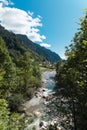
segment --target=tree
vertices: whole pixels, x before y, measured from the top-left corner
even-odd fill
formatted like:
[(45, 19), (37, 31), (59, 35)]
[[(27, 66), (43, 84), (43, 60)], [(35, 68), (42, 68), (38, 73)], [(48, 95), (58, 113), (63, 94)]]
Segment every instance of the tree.
[(66, 52), (67, 60), (59, 67), (57, 67), (57, 76), (56, 76), (58, 81), (57, 83), (65, 88), (66, 88), (67, 92), (67, 96), (71, 98), (72, 106), (72, 110), (74, 117), (75, 130), (81, 129), (86, 130), (87, 128), (87, 109), (87, 12), (85, 16), (85, 17), (80, 19), (80, 25), (79, 32), (76, 33), (74, 39), (73, 37), (72, 44), (68, 47), (67, 48)]
[(16, 76), (15, 65), (14, 65), (7, 49), (4, 41), (0, 36), (0, 68), (1, 74), (0, 75), (1, 79), (0, 77), (1, 81), (0, 82), (1, 91), (3, 92), (0, 92), (1, 93), (3, 94), (0, 95), (1, 96), (6, 97), (6, 99), (9, 95), (11, 90), (12, 91), (13, 91), (15, 87)]

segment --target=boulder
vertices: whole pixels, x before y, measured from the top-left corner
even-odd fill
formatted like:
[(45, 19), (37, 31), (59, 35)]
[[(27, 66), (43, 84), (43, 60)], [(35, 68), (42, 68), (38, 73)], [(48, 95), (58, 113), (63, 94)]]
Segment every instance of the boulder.
[(49, 124), (52, 126), (54, 126), (54, 121), (53, 121)]
[(41, 121), (39, 125), (41, 128), (44, 124), (43, 121)]
[(46, 105), (50, 102), (45, 101), (44, 100), (44, 104)]
[(57, 130), (62, 130), (62, 128), (58, 126), (57, 125)]
[(48, 123), (44, 121), (41, 121), (39, 125), (40, 126), (40, 130), (47, 130)]
[(35, 111), (34, 114), (37, 118), (42, 116), (41, 112), (37, 111)]
[(48, 129), (44, 126), (42, 126), (42, 130), (46, 130)]
[(47, 90), (44, 88), (41, 90), (44, 92)]
[(43, 93), (43, 98), (47, 98), (48, 97), (48, 93), (46, 92)]

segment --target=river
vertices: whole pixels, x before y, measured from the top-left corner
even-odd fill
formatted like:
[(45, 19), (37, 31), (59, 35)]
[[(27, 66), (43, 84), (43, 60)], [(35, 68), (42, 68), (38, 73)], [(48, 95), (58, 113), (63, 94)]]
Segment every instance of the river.
[(72, 123), (72, 115), (70, 111), (68, 109), (69, 105), (68, 104), (68, 100), (62, 97), (62, 95), (59, 95), (55, 96), (56, 94), (55, 88), (56, 88), (55, 80), (54, 80), (56, 72), (54, 70), (52, 71), (46, 71), (42, 73), (42, 81), (43, 87), (41, 88), (40, 89), (31, 100), (25, 103), (26, 112), (29, 117), (30, 120), (33, 120), (28, 126), (25, 130), (50, 130), (50, 126), (51, 128), (54, 127), (56, 124), (56, 128), (53, 130), (66, 130), (66, 128), (71, 129)]
[(55, 82), (54, 80), (56, 72), (54, 71), (46, 71), (42, 73), (42, 86), (44, 87), (40, 88), (40, 89), (33, 98), (29, 101), (25, 103), (25, 105), (27, 116), (28, 114), (30, 118), (31, 115), (31, 118), (34, 118), (34, 121), (28, 126), (26, 130), (32, 130), (33, 128), (34, 126), (36, 130), (39, 130), (40, 128), (39, 126), (40, 122), (44, 120), (46, 123), (47, 121), (46, 112), (47, 112), (46, 108), (48, 101), (47, 103), (47, 98), (50, 97), (51, 97), (51, 96), (54, 91), (55, 86)]
[(54, 91), (55, 86), (56, 87), (54, 78), (55, 78), (56, 71), (45, 71), (44, 73), (43, 71), (42, 78), (43, 85), (49, 92), (49, 93)]

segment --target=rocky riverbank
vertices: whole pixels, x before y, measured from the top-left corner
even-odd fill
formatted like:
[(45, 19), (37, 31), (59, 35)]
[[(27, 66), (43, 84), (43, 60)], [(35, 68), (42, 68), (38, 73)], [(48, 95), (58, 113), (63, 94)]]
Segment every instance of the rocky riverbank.
[(26, 130), (67, 130), (65, 129), (71, 130), (73, 127), (73, 121), (72, 114), (69, 108), (69, 99), (65, 99), (62, 95), (60, 91), (60, 89), (56, 91), (59, 91), (59, 93), (55, 91), (54, 92), (55, 84), (54, 78), (55, 74), (55, 71), (47, 71), (43, 73), (42, 76), (43, 87), (41, 88), (36, 92), (34, 97), (29, 101), (24, 104), (26, 113), (29, 117), (29, 119), (33, 119), (31, 123), (28, 126)]
[(34, 119), (33, 120), (31, 123), (32, 124), (29, 124), (26, 130), (33, 130), (35, 127), (35, 130), (38, 130), (43, 129), (43, 125), (41, 129), (40, 125), (42, 121), (42, 119), (41, 119), (44, 115), (44, 110), (46, 106), (48, 98), (49, 98), (48, 90), (44, 87), (42, 88), (40, 88), (38, 92), (36, 92), (35, 96), (29, 101), (27, 101), (24, 105), (25, 113), (29, 116), (28, 120)]

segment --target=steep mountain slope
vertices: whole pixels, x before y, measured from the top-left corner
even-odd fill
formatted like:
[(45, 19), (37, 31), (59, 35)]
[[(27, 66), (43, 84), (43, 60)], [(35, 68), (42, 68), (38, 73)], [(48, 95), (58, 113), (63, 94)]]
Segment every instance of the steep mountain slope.
[(22, 35), (18, 34), (17, 36), (27, 45), (30, 49), (42, 56), (46, 58), (46, 60), (47, 60), (51, 62), (56, 62), (60, 60), (61, 60), (60, 56), (54, 52), (53, 52), (50, 50), (40, 46), (40, 45), (37, 44), (32, 42), (32, 41), (28, 39), (26, 35)]
[(41, 62), (39, 61), (43, 61), (44, 58), (43, 57), (39, 55), (35, 52), (30, 49), (29, 50), (29, 46), (28, 48), (27, 45), (23, 43), (23, 41), (14, 34), (15, 33), (10, 32), (0, 25), (0, 35), (4, 40), (6, 44), (7, 48), (8, 47), (10, 55), (12, 56), (15, 61), (16, 59), (16, 58), (21, 56), (22, 54), (23, 56), (23, 52), (24, 54), (27, 50), (30, 54), (30, 56), (32, 59), (36, 59), (34, 60)]
[(27, 51), (31, 53), (30, 54), (31, 58), (36, 60), (37, 61), (41, 62), (45, 60), (47, 60), (51, 62), (56, 62), (60, 60), (61, 60), (60, 56), (54, 52), (52, 52), (52, 51), (40, 46), (40, 45), (37, 44), (32, 42), (32, 41), (28, 39), (26, 35), (21, 35), (19, 34), (17, 35), (11, 32), (10, 32), (0, 25), (0, 35), (4, 40), (6, 44), (7, 48), (8, 47), (10, 55), (12, 56), (15, 61), (17, 59), (14, 59), (20, 56), (20, 55)]
[[(2, 130), (7, 130), (7, 129), (11, 130), (13, 129), (12, 121), (15, 120), (15, 123), (17, 126), (15, 130), (20, 129), (19, 122), (19, 118), (20, 114), (17, 114), (25, 111), (22, 109), (24, 108), (22, 104), (23, 104), (25, 100), (27, 100), (31, 99), (35, 92), (40, 86), (41, 88), (41, 73), (39, 65), (39, 62), (35, 62), (39, 59), (40, 61), (40, 56), (38, 56), (33, 52), (32, 51), (30, 52), (25, 45), (20, 39), (18, 39), (16, 35), (11, 32), (9, 32), (6, 30), (1, 26), (0, 27), (0, 122), (2, 122), (1, 126)], [(25, 121), (24, 115), (22, 119), (21, 117), (20, 123), (24, 118), (23, 123), (25, 122), (24, 119)], [(37, 58), (37, 60), (36, 60), (34, 56), (38, 57)], [(21, 124), (24, 126), (25, 126), (25, 124)], [(16, 123), (16, 119), (17, 121), (17, 125)], [(23, 128), (21, 129), (23, 130), (25, 129)], [(9, 120), (7, 119), (8, 117), (9, 119)], [(4, 112), (3, 110), (4, 108)], [(10, 125), (9, 123), (10, 121)], [(5, 126), (7, 127), (4, 127)]]

